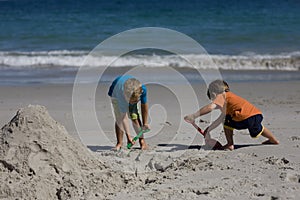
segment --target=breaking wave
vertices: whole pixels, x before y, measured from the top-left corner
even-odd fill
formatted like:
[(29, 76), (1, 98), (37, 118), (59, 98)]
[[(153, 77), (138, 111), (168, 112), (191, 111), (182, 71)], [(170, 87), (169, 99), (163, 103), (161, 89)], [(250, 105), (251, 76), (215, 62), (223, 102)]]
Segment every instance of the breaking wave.
[(281, 70), (296, 71), (300, 69), (300, 52), (285, 53), (274, 55), (247, 53), (240, 55), (195, 55), (191, 54), (187, 55), (158, 55), (154, 54), (150, 55), (141, 55), (137, 54), (131, 55), (126, 55), (121, 57), (107, 56), (99, 56), (95, 57), (91, 56), (87, 60), (88, 51), (74, 51), (62, 50), (60, 51), (50, 51), (28, 52), (0, 52), (0, 68), (50, 68), (54, 67), (59, 68), (77, 68), (84, 65), (87, 67), (101, 67), (105, 66), (118, 67), (143, 66), (148, 67), (163, 67), (167, 66), (176, 67), (186, 67), (202, 69), (213, 69), (236, 70)]

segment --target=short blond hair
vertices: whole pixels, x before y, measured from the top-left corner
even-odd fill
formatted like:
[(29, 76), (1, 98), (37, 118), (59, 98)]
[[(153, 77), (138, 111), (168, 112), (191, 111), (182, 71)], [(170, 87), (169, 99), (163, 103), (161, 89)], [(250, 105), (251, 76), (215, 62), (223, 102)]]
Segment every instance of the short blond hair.
[(127, 80), (124, 85), (124, 94), (127, 98), (132, 100), (136, 100), (141, 96), (142, 92), (142, 85), (139, 80), (138, 80), (134, 78), (131, 78)]
[(209, 99), (211, 99), (213, 94), (217, 95), (223, 93), (223, 92), (227, 92), (231, 90), (230, 89), (228, 83), (223, 80), (216, 80), (210, 83), (207, 91), (207, 95)]

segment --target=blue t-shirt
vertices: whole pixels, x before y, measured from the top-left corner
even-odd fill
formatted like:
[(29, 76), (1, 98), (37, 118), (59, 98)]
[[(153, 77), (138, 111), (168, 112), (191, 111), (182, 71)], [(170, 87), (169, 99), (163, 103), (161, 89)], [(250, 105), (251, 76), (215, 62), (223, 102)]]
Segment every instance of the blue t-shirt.
[[(111, 97), (113, 97), (117, 99), (119, 107), (121, 112), (124, 113), (128, 111), (129, 103), (125, 98), (124, 93), (124, 86), (125, 82), (129, 79), (134, 78), (133, 76), (129, 75), (125, 75), (121, 76), (118, 76), (112, 83), (112, 84), (109, 89), (108, 94)], [(147, 89), (145, 85), (142, 85), (142, 93), (139, 100), (140, 100), (142, 104), (146, 104), (147, 102)]]

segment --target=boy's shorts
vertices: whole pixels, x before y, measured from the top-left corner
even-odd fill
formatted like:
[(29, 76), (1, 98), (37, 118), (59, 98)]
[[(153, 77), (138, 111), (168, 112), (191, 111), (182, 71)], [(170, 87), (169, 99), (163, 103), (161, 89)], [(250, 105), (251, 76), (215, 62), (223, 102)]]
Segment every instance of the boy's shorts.
[(259, 114), (250, 117), (242, 121), (238, 121), (238, 122), (233, 120), (230, 115), (226, 115), (225, 121), (224, 124), (224, 128), (232, 130), (236, 129), (239, 130), (244, 129), (248, 129), (251, 137), (254, 138), (256, 138), (261, 135), (264, 129), (263, 125), (261, 123), (263, 119), (263, 115)]
[[(139, 117), (139, 113), (138, 109), (137, 104), (132, 104), (134, 105), (129, 104), (128, 113), (129, 117), (133, 120), (137, 120)], [(115, 118), (119, 118), (121, 114), (121, 113), (118, 103), (117, 99), (113, 98), (112, 99), (112, 105), (114, 110)]]

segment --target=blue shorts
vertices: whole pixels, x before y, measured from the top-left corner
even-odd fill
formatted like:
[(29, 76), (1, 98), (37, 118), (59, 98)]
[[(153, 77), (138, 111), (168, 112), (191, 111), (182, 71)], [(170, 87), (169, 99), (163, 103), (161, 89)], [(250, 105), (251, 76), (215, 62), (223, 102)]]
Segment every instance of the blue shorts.
[(260, 114), (258, 114), (241, 121), (234, 121), (230, 115), (226, 115), (224, 124), (224, 128), (232, 130), (237, 129), (237, 130), (248, 129), (250, 134), (252, 138), (255, 138), (259, 136), (263, 132), (264, 128), (262, 124), (261, 123), (263, 119), (263, 116)]

